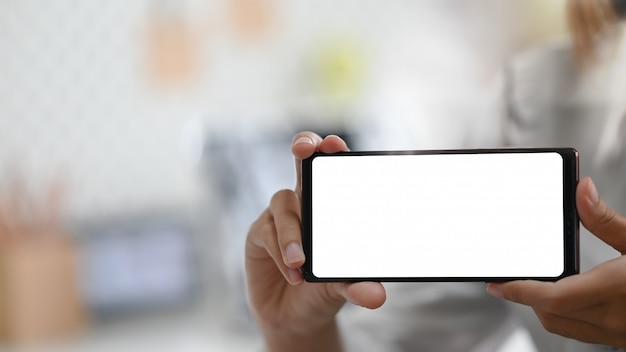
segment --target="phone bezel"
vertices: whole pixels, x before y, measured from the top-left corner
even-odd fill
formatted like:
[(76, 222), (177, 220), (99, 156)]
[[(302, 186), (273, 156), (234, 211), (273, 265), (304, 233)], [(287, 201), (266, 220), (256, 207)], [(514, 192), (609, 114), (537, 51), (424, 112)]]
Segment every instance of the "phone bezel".
[[(302, 219), (301, 223), (303, 248), (306, 258), (302, 271), (305, 280), (311, 282), (350, 282), (367, 281), (390, 282), (498, 282), (525, 279), (548, 281), (556, 281), (562, 278), (579, 273), (579, 221), (575, 203), (576, 188), (579, 180), (578, 151), (573, 148), (500, 148), (498, 149), (465, 149), (431, 150), (379, 151), (356, 151), (340, 152), (331, 154), (317, 153), (302, 161)], [(373, 155), (377, 156), (392, 155), (421, 155), (444, 154), (485, 154), (487, 153), (558, 153), (563, 158), (563, 235), (564, 257), (564, 270), (561, 275), (554, 277), (518, 277), (514, 276), (500, 277), (368, 277), (316, 277), (312, 271), (312, 265), (314, 258), (312, 251), (312, 216), (312, 167), (314, 159), (322, 157), (364, 156)]]

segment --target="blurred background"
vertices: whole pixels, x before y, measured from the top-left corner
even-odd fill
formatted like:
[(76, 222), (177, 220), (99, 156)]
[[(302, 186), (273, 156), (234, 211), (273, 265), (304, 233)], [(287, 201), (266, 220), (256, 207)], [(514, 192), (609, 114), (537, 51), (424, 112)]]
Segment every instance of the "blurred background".
[(256, 351), (262, 346), (247, 313), (243, 270), (243, 244), (250, 224), (268, 203), (274, 191), (296, 184), (289, 147), (293, 133), (304, 129), (346, 137), (353, 149), (405, 149), (491, 146), (489, 117), (498, 112), (498, 81), (500, 69), (514, 54), (566, 35), (563, 0), (314, 0), (188, 0), (88, 1), (0, 0), (0, 346), (10, 351), (25, 347), (50, 351), (98, 351), (148, 349), (156, 351)]

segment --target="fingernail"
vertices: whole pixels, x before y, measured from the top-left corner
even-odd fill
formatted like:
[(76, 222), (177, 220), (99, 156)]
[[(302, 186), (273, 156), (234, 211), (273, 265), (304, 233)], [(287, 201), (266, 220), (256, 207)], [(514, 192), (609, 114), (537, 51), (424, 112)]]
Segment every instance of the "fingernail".
[(592, 205), (596, 205), (598, 203), (599, 199), (599, 195), (596, 187), (593, 181), (590, 178), (589, 187), (589, 199)]
[(301, 247), (298, 243), (295, 242), (289, 243), (285, 249), (285, 260), (286, 264), (291, 264), (301, 262), (304, 260), (304, 255), (303, 251)]
[(488, 284), (486, 289), (489, 294), (497, 298), (501, 298), (500, 299), (504, 298), (504, 296), (502, 288), (500, 284), (495, 284), (492, 283)]
[(303, 144), (301, 143), (313, 144), (313, 140), (309, 137), (305, 136), (300, 136), (294, 143), (294, 145)]
[(303, 281), (302, 275), (299, 269), (295, 269), (289, 268), (287, 270), (287, 274), (289, 282), (293, 284), (297, 284)]

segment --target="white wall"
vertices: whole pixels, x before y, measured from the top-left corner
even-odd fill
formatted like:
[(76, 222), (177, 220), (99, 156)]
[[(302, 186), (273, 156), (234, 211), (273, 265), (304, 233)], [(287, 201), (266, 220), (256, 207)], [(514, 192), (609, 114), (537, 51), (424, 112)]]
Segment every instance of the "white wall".
[[(518, 1), (513, 2), (454, 0), (439, 1), (325, 0), (268, 0), (272, 21), (266, 37), (248, 40), (237, 37), (229, 20), (229, 0), (147, 1), (7, 0), (0, 2), (0, 180), (19, 169), (34, 187), (42, 187), (60, 172), (69, 178), (69, 211), (72, 217), (90, 217), (149, 208), (196, 204), (203, 187), (194, 164), (199, 129), (221, 134), (232, 129), (298, 125), (302, 120), (335, 126), (339, 117), (358, 123), (375, 122), (394, 133), (409, 131), (402, 146), (424, 147), (444, 143), (439, 136), (452, 136), (452, 143), (463, 137), (448, 133), (450, 122), (468, 118), (458, 114), (476, 103), (467, 93), (481, 91), (506, 56), (538, 37), (533, 31), (524, 32), (518, 14), (531, 13), (538, 5), (555, 13), (561, 2)], [(154, 12), (183, 20), (187, 24), (193, 65), (187, 83), (158, 86), (150, 77), (151, 53), (146, 49)], [(320, 79), (319, 63), (325, 55), (337, 55), (337, 47), (350, 48), (347, 61), (362, 68), (357, 74), (357, 90), (336, 101)], [(560, 30), (559, 21), (549, 17), (555, 23), (541, 34)]]

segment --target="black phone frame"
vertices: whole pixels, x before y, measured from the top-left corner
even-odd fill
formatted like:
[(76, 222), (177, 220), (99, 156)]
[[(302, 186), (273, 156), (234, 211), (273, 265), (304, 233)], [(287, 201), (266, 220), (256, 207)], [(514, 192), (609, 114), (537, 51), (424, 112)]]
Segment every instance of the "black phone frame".
[[(557, 281), (565, 277), (579, 273), (580, 268), (579, 249), (579, 231), (580, 227), (575, 198), (576, 188), (579, 181), (579, 153), (575, 148), (515, 148), (419, 150), (371, 151), (350, 151), (327, 154), (318, 152), (301, 162), (302, 178), (301, 229), (303, 249), (306, 257), (305, 262), (301, 269), (305, 280), (309, 282), (355, 282), (366, 281), (389, 282), (503, 282), (517, 280)], [(346, 277), (316, 277), (312, 271), (313, 256), (312, 249), (312, 177), (312, 167), (314, 158), (322, 157), (362, 156), (375, 155), (418, 155), (441, 154), (475, 154), (498, 153), (552, 153), (557, 152), (563, 158), (563, 234), (564, 256), (564, 270), (561, 275), (554, 277), (415, 277), (360, 277), (356, 278)]]

